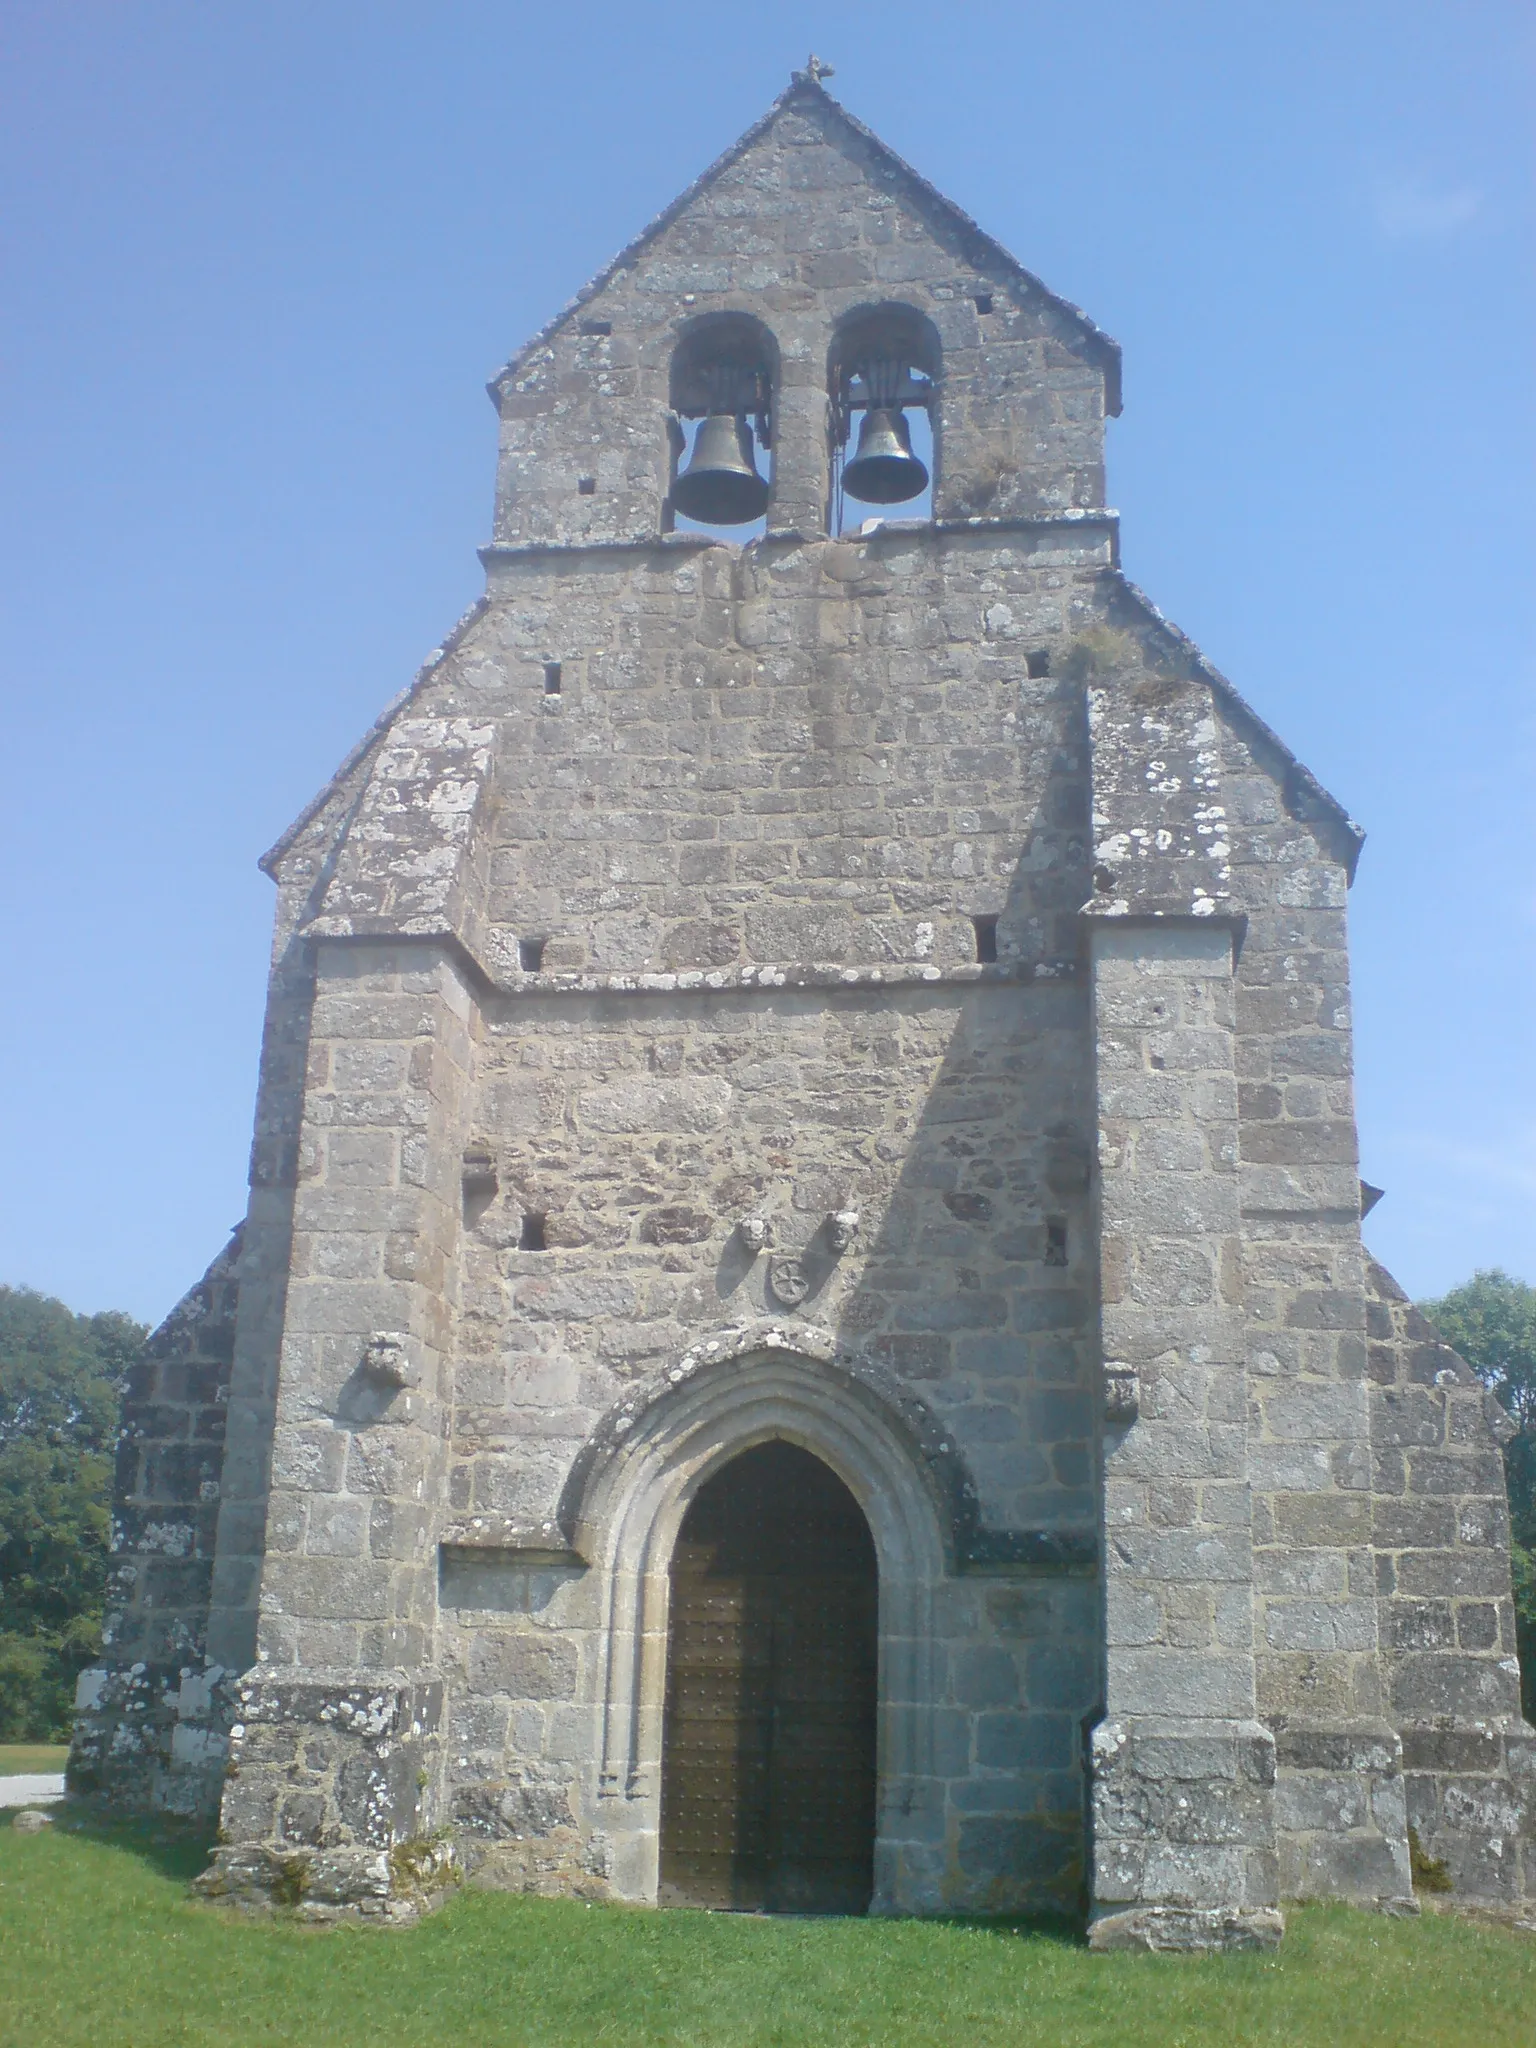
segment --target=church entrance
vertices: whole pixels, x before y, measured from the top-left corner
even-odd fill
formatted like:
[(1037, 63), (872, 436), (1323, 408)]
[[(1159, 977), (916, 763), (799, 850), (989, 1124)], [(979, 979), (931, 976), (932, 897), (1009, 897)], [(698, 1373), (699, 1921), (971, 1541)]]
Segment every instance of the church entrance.
[(877, 1564), (869, 1526), (849, 1490), (820, 1460), (793, 1445), (771, 1441), (741, 1454), (703, 1485), (683, 1521), (672, 1564), (662, 1784), (660, 1895), (661, 1903), (782, 1912), (862, 1913), (869, 1906), (873, 1873), (877, 1672)]

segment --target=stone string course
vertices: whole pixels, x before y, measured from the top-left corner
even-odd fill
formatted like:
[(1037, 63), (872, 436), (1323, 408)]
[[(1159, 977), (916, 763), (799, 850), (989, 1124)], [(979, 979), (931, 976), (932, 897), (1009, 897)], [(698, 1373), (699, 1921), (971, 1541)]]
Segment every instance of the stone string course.
[[(669, 1547), (692, 1491), (734, 1451), (777, 1434), (825, 1456), (862, 1501), (880, 1558), (882, 1687), (875, 1911), (1087, 1911), (1099, 1947), (1268, 1946), (1289, 1897), (1342, 1896), (1411, 1911), (1410, 1828), (1467, 1900), (1532, 1900), (1533, 1734), (1519, 1718), (1497, 1412), (1361, 1248), (1345, 904), (1361, 835), (1236, 693), (1123, 577), (1103, 480), (1104, 418), (1119, 407), (1115, 345), (1028, 274), (805, 78), (497, 379), (500, 475), (485, 596), (266, 860), (279, 900), (245, 1227), (160, 1333), (127, 1414), (110, 1647), (83, 1685), (73, 1782), (124, 1805), (222, 1814), (208, 1890), (327, 1917), (411, 1918), (450, 1877), (581, 1897), (656, 1897)], [(934, 519), (828, 532), (827, 366), (843, 319), (894, 302), (936, 350)], [(670, 363), (678, 342), (714, 313), (762, 322), (778, 366), (767, 530), (744, 546), (670, 532)], [(977, 919), (995, 920), (996, 962), (978, 961)]]

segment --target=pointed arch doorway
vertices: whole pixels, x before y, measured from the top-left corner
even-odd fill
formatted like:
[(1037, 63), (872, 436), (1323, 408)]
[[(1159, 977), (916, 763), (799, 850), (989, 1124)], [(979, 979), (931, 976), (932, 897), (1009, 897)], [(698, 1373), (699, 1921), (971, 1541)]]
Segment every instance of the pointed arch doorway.
[(759, 1911), (862, 1913), (871, 1899), (875, 1829), (878, 1583), (875, 1547), (867, 1521), (849, 1489), (823, 1462), (794, 1444), (772, 1440), (741, 1453), (703, 1483), (683, 1520), (671, 1565), (662, 1779), (660, 1902)]

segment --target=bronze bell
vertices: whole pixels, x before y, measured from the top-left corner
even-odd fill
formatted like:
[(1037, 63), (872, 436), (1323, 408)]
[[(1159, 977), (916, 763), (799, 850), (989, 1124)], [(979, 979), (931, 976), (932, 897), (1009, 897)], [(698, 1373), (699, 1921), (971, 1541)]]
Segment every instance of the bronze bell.
[(865, 503), (890, 504), (907, 501), (919, 495), (930, 480), (927, 468), (912, 452), (909, 428), (904, 413), (894, 408), (870, 407), (862, 418), (856, 454), (845, 468), (842, 481), (845, 492)]
[(743, 524), (758, 518), (768, 505), (769, 487), (756, 468), (752, 437), (744, 414), (718, 413), (706, 417), (700, 425), (686, 470), (677, 477), (672, 496), (676, 510), (700, 524), (726, 526)]

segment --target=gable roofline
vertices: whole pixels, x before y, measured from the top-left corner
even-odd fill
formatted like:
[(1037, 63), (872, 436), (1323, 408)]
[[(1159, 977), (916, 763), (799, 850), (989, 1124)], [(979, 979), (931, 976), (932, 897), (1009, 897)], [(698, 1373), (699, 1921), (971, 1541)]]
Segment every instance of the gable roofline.
[(1111, 572), (1125, 594), (1212, 687), (1223, 703), (1283, 760), (1286, 769), (1287, 803), (1292, 815), (1303, 821), (1322, 816), (1337, 826), (1346, 842), (1345, 868), (1352, 883), (1367, 834), (1244, 697), (1189, 636), (1169, 620), (1149, 596), (1119, 570)]
[(1077, 327), (1087, 354), (1104, 370), (1106, 414), (1116, 418), (1122, 410), (1121, 350), (1119, 344), (1097, 326), (1082, 309), (1051, 290), (981, 226), (827, 92), (813, 68), (792, 74), (790, 85), (742, 135), (666, 207), (513, 356), (486, 386), (494, 401), (499, 399), (504, 386), (580, 309), (598, 295), (686, 210), (696, 197), (717, 180), (766, 133), (783, 112), (797, 102), (814, 104), (828, 113), (894, 171), (927, 211), (937, 214), (978, 268), (999, 267)]
[(399, 715), (406, 710), (489, 606), (488, 594), (473, 603), (438, 647), (432, 650), (409, 685), (392, 699), (358, 743), (348, 753), (333, 775), (257, 862), (258, 869), (278, 881), (281, 862), (310, 824), (316, 819), (384, 740)]

